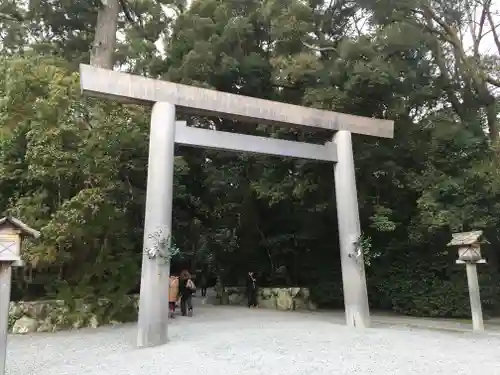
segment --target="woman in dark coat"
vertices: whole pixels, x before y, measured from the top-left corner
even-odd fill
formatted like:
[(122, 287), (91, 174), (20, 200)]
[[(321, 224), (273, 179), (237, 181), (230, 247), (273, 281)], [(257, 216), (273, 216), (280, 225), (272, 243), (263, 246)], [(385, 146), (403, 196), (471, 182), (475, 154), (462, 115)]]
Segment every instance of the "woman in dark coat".
[(248, 302), (248, 307), (257, 307), (257, 282), (254, 274), (252, 271), (248, 272), (246, 285)]
[(196, 288), (191, 278), (190, 273), (186, 270), (181, 272), (179, 279), (179, 288), (181, 311), (181, 315), (184, 316), (189, 315), (187, 316), (192, 316), (193, 312), (192, 299), (192, 294), (195, 292)]
[(201, 295), (202, 297), (206, 297), (207, 289), (207, 283), (208, 283), (206, 271), (205, 270), (202, 270), (201, 274), (200, 272), (200, 279), (198, 283), (197, 281), (198, 287), (202, 288), (201, 289)]

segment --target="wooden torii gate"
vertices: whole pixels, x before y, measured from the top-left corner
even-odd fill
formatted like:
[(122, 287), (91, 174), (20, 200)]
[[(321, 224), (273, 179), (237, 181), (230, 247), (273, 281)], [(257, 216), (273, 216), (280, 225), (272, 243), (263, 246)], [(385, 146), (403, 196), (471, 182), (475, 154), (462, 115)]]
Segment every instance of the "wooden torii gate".
[[(393, 139), (394, 127), (393, 121), (363, 117), (315, 109), (188, 86), (94, 67), (81, 64), (80, 69), (81, 90), (85, 95), (115, 100), (124, 103), (153, 105), (150, 132), (143, 257), (141, 279), (137, 346), (142, 347), (159, 345), (167, 342), (169, 265), (167, 257), (161, 256), (171, 238), (172, 204), (175, 143), (199, 147), (266, 154), (335, 162), (335, 186), (340, 244), (346, 324), (355, 327), (370, 327), (370, 318), (363, 255), (357, 244), (361, 235), (352, 147), (351, 133)], [(319, 145), (210, 130), (186, 126), (184, 122), (176, 122), (176, 109), (185, 113), (216, 116), (262, 124), (327, 129), (335, 133), (331, 142)]]

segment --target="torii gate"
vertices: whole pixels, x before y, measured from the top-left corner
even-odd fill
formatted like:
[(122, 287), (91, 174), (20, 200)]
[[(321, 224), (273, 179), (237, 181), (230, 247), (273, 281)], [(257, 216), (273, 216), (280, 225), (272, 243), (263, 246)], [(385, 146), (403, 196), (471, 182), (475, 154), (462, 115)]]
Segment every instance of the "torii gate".
[[(86, 95), (116, 100), (123, 103), (153, 104), (150, 132), (144, 239), (140, 294), (137, 346), (141, 347), (161, 345), (167, 342), (169, 265), (162, 258), (156, 256), (158, 248), (169, 242), (171, 233), (174, 160), (174, 143), (208, 148), (249, 152), (335, 162), (335, 184), (346, 322), (349, 326), (365, 328), (370, 326), (370, 318), (363, 255), (359, 250), (357, 242), (361, 234), (358, 207), (352, 146), (351, 133), (393, 139), (394, 127), (393, 121), (363, 117), (309, 108), (173, 83), (94, 67), (82, 64), (80, 68), (81, 91)], [(331, 142), (319, 145), (189, 127), (183, 122), (176, 122), (176, 108), (186, 113), (224, 117), (237, 120), (272, 125), (309, 127), (336, 131)]]

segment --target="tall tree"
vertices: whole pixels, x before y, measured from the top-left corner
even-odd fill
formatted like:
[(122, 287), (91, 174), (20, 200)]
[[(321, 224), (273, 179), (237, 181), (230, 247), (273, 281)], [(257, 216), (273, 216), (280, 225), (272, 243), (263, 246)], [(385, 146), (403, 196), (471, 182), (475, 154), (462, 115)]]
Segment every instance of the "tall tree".
[(414, 35), (421, 34), (427, 37), (427, 42), (438, 70), (438, 79), (442, 80), (447, 94), (447, 102), (451, 104), (455, 112), (465, 124), (475, 123), (480, 127), (485, 127), (492, 141), (496, 141), (499, 135), (497, 98), (495, 93), (500, 86), (498, 74), (499, 69), (498, 50), (496, 55), (480, 50), (489, 39), (496, 47), (500, 47), (499, 39), (500, 21), (494, 13), (492, 0), (462, 0), (458, 1), (440, 0), (398, 1), (388, 0), (373, 2), (361, 0), (360, 3), (372, 11), (374, 23), (389, 28), (399, 27), (403, 24), (410, 25)]
[(116, 44), (116, 38), (118, 15), (120, 8), (120, 4), (119, 0), (99, 0), (100, 4), (98, 12), (95, 33), (90, 60), (90, 64), (99, 67), (107, 69), (112, 69), (114, 65), (114, 56)]

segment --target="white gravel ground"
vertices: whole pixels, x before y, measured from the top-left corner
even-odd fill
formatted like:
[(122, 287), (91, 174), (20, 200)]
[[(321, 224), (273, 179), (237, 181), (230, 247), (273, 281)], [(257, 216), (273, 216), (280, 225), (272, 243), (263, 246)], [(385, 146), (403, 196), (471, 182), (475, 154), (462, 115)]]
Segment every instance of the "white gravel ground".
[(311, 314), (239, 308), (204, 307), (197, 309), (195, 317), (174, 319), (169, 330), (170, 343), (162, 347), (139, 349), (134, 348), (136, 329), (134, 324), (51, 334), (37, 334), (26, 336), (10, 336), (8, 346), (7, 375), (204, 375), (342, 375), (346, 374), (405, 375), (423, 374), (440, 375), (500, 374), (500, 336), (453, 332), (444, 332), (398, 327), (378, 327), (361, 332), (344, 326), (327, 314)]

